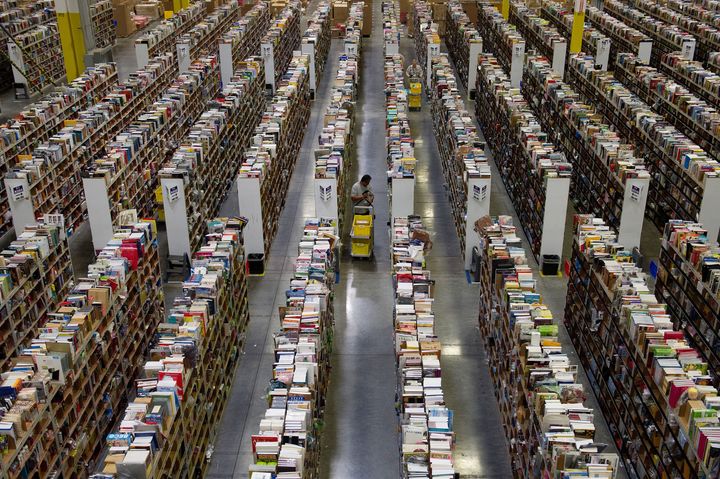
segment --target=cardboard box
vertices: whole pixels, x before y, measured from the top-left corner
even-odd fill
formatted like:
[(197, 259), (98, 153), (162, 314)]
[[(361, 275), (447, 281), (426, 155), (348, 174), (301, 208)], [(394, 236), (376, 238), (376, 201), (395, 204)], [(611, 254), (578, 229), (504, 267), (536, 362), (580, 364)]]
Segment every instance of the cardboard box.
[[(332, 8), (333, 20), (335, 24), (339, 23), (343, 24), (346, 22), (349, 15), (349, 5), (344, 2), (337, 2), (333, 4)], [(362, 20), (365, 21), (365, 19)]]
[(444, 3), (435, 3), (432, 5), (433, 19), (436, 22), (443, 21), (446, 19), (447, 7)]
[(132, 18), (133, 7), (130, 3), (124, 2), (124, 3), (113, 6), (113, 13), (117, 26), (117, 37), (127, 37), (136, 31), (135, 23)]
[(473, 24), (477, 25), (478, 21), (478, 7), (477, 2), (463, 2), (462, 5), (465, 12), (470, 20)]
[(363, 24), (361, 32), (363, 36), (370, 36), (372, 32), (373, 16), (372, 2), (365, 2), (363, 10)]
[(145, 16), (152, 20), (160, 18), (163, 14), (163, 6), (158, 2), (143, 2), (135, 5), (135, 14)]

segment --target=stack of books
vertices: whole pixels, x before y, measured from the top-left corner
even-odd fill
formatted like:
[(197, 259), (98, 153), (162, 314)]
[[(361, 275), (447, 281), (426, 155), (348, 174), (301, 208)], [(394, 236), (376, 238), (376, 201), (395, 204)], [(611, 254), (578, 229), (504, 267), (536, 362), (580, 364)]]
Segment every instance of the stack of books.
[(307, 27), (301, 39), (301, 49), (305, 49), (304, 45), (311, 47), (315, 55), (314, 67), (315, 73), (316, 85), (313, 85), (313, 89), (317, 88), (329, 53), (331, 32), (331, 9), (329, 1), (325, 0), (317, 5), (312, 15), (308, 20)]
[(494, 56), (499, 60), (507, 71), (510, 71), (514, 46), (522, 47), (522, 51), (526, 51), (526, 41), (520, 33), (515, 25), (510, 24), (502, 15), (493, 4), (487, 1), (479, 2), (478, 15), (478, 29), (485, 42), (484, 47), (486, 51), (493, 52)]
[(126, 380), (134, 377), (143, 363), (146, 349), (154, 338), (163, 310), (160, 284), (161, 280), (156, 225), (150, 221), (141, 222), (117, 229), (108, 244), (98, 252), (96, 261), (89, 265), (87, 276), (77, 281), (57, 307), (49, 310), (45, 323), (27, 348), (23, 348), (3, 373), (3, 382), (0, 391), (5, 406), (0, 414), (0, 436), (3, 477), (16, 477), (22, 474), (53, 475), (76, 478), (87, 473), (87, 464), (98, 460), (101, 451), (91, 437), (104, 438), (119, 417), (120, 405), (128, 399), (132, 383)]
[(461, 82), (466, 89), (472, 89), (474, 86), (469, 84), (470, 80), (470, 67), (475, 64), (470, 57), (471, 53), (471, 45), (478, 45), (478, 51), (482, 51), (483, 40), (475, 26), (465, 12), (462, 3), (457, 0), (448, 1), (446, 18), (447, 32), (445, 39), (449, 54), (454, 64)]
[(151, 58), (164, 53), (175, 53), (175, 46), (177, 38), (183, 35), (199, 21), (205, 13), (205, 10), (200, 2), (196, 2), (174, 13), (172, 17), (162, 21), (154, 27), (142, 33), (135, 41), (135, 45), (142, 44), (147, 45), (148, 49), (148, 56)]
[(220, 40), (220, 44), (230, 44), (232, 53), (233, 65), (248, 57), (259, 54), (260, 40), (269, 27), (272, 20), (272, 16), (267, 2), (261, 1), (256, 4), (237, 21), (233, 23), (227, 31), (222, 36)]
[(280, 308), (280, 330), (275, 333), (275, 358), (267, 395), (268, 407), (252, 440), (253, 461), (249, 467), (251, 478), (263, 477), (262, 473), (268, 473), (279, 479), (301, 479), (317, 477), (320, 466), (321, 434), (317, 427), (323, 415), (329, 378), (334, 316), (333, 309), (334, 264), (338, 239), (335, 221), (320, 218), (307, 220), (299, 246), (293, 275), (286, 293), (286, 305)]
[(228, 0), (225, 4), (221, 5), (212, 13), (193, 25), (188, 31), (176, 37), (176, 43), (190, 45), (190, 58), (197, 58), (201, 55), (206, 54), (216, 54), (219, 40), (228, 29), (240, 16), (240, 8), (237, 0)]
[(623, 52), (631, 52), (636, 54), (640, 53), (641, 44), (650, 45), (652, 53), (652, 39), (644, 33), (621, 21), (604, 11), (593, 6), (587, 6), (586, 10), (586, 14), (590, 24), (597, 28), (611, 39), (611, 48), (610, 59), (613, 64), (618, 53)]
[(388, 174), (393, 178), (414, 178), (414, 173), (416, 162), (414, 151), (414, 142), (410, 128), (408, 101), (408, 93), (404, 83), (405, 76), (403, 70), (402, 55), (385, 56), (385, 64), (384, 68), (386, 101), (386, 120), (385, 124), (387, 152)]
[(420, 217), (394, 218), (391, 232), (393, 259), (392, 273), (395, 292), (394, 321), (394, 341), (398, 372), (398, 390), (401, 439), (401, 454), (402, 478), (455, 478), (454, 459), (455, 435), (453, 429), (454, 413), (447, 407), (442, 387), (441, 353), (442, 345), (435, 331), (435, 316), (432, 308), (434, 285), (430, 271), (425, 269), (425, 255), (431, 248), (428, 232), (424, 228)]
[(432, 5), (424, 1), (415, 2), (413, 8), (414, 20), (413, 33), (414, 31), (416, 56), (419, 65), (423, 71), (423, 79), (427, 78), (428, 61), (429, 49), (433, 46), (432, 48), (436, 48), (439, 54), (441, 40), (437, 28), (437, 23), (434, 23), (433, 16)]
[(614, 478), (618, 469), (618, 455), (602, 453), (603, 448), (594, 442), (595, 418), (593, 410), (583, 405), (586, 392), (578, 377), (577, 366), (571, 363), (567, 349), (560, 342), (558, 325), (550, 308), (544, 304), (531, 269), (511, 217), (488, 218), (477, 228), (481, 238), (482, 253), (479, 324), (487, 353), (496, 396), (505, 427), (508, 448), (518, 477), (540, 477), (544, 476)]
[[(633, 254), (618, 243), (616, 233), (601, 220), (590, 215), (577, 215), (575, 222), (576, 232), (565, 314), (565, 322), (609, 425), (627, 468), (639, 477), (658, 474), (714, 477), (720, 469), (720, 423), (718, 417), (717, 360), (712, 343), (697, 326), (697, 318), (689, 322), (676, 299), (665, 305), (668, 292), (676, 293), (677, 287), (671, 286), (669, 291), (661, 285), (652, 295), (645, 272), (634, 264)], [(702, 228), (694, 224), (675, 222), (666, 228), (666, 239), (687, 251), (687, 245), (701, 242)], [(668, 463), (656, 463), (654, 444), (662, 444), (676, 452), (675, 460)], [(636, 445), (631, 452), (627, 447), (631, 442)], [(644, 438), (637, 444), (633, 438)], [(676, 426), (666, 427), (671, 420)]]
[(301, 5), (297, 0), (292, 0), (279, 12), (261, 40), (261, 45), (272, 45), (272, 53), (275, 71), (274, 74), (276, 86), (285, 73), (291, 66), (294, 57), (294, 53), (299, 47), (301, 43), (300, 17)]
[[(190, 277), (183, 283), (182, 295), (176, 298), (164, 322), (157, 326), (158, 338), (148, 357), (130, 383), (134, 385), (134, 397), (123, 411), (117, 413), (119, 422), (111, 433), (104, 435), (103, 459), (92, 479), (107, 479), (129, 477), (160, 477), (186, 470), (196, 477), (203, 477), (207, 467), (205, 452), (214, 439), (215, 432), (228, 398), (239, 350), (243, 345), (243, 332), (249, 319), (242, 231), (247, 220), (241, 218), (216, 218), (208, 222), (204, 244), (193, 255)], [(179, 450), (185, 450), (186, 454), (175, 454)]]

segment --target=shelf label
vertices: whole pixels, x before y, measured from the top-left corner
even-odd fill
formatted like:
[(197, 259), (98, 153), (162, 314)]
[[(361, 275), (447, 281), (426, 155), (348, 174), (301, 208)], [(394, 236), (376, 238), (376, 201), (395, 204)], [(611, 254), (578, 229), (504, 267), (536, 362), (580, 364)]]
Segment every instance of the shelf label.
[(331, 199), (332, 195), (332, 185), (328, 185), (326, 186), (320, 185), (319, 187), (321, 200), (324, 201), (328, 201)]
[(633, 184), (632, 186), (631, 184), (631, 193), (630, 198), (634, 201), (639, 202), (642, 194), (643, 189), (642, 185), (637, 185)]
[(12, 187), (12, 197), (14, 201), (18, 201), (29, 198), (29, 195), (24, 185), (23, 184), (19, 184)]
[(179, 197), (179, 187), (176, 185), (167, 188), (168, 200), (171, 203), (178, 201)]

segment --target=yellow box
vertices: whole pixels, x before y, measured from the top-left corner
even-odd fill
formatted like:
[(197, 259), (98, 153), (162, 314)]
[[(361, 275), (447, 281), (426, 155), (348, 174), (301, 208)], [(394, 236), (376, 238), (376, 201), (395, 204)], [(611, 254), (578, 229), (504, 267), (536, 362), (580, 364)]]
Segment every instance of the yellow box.
[(355, 215), (353, 221), (353, 236), (370, 236), (372, 231), (372, 224), (373, 220), (371, 215)]
[(370, 255), (371, 247), (370, 240), (353, 239), (351, 245), (351, 256), (366, 256)]

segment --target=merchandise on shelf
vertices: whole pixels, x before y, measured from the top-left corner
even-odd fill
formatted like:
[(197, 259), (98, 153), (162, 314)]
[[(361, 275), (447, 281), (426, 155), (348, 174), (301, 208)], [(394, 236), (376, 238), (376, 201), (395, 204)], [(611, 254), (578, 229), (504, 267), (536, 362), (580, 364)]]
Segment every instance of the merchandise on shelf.
[(483, 39), (475, 26), (464, 11), (462, 3), (458, 0), (450, 0), (447, 5), (446, 26), (447, 32), (445, 40), (450, 57), (452, 59), (461, 83), (466, 90), (474, 90), (476, 81), (477, 59), (483, 48)]
[[(294, 58), (294, 52), (300, 47), (301, 41), (300, 19), (301, 11), (301, 6), (298, 0), (291, 0), (282, 11), (278, 13), (261, 41), (261, 54), (266, 61), (266, 84), (278, 86)], [(270, 71), (267, 58), (271, 58), (275, 71)]]
[(583, 404), (587, 394), (578, 376), (577, 365), (571, 363), (568, 348), (563, 346), (559, 338), (559, 327), (550, 308), (544, 304), (521, 242), (511, 217), (502, 216), (495, 218), (486, 217), (475, 225), (481, 238), (481, 275), (479, 321), (481, 334), (488, 357), (491, 376), (503, 423), (515, 478), (550, 477), (583, 477), (614, 478), (618, 470), (617, 454), (602, 452), (594, 442), (596, 417), (593, 410)]

